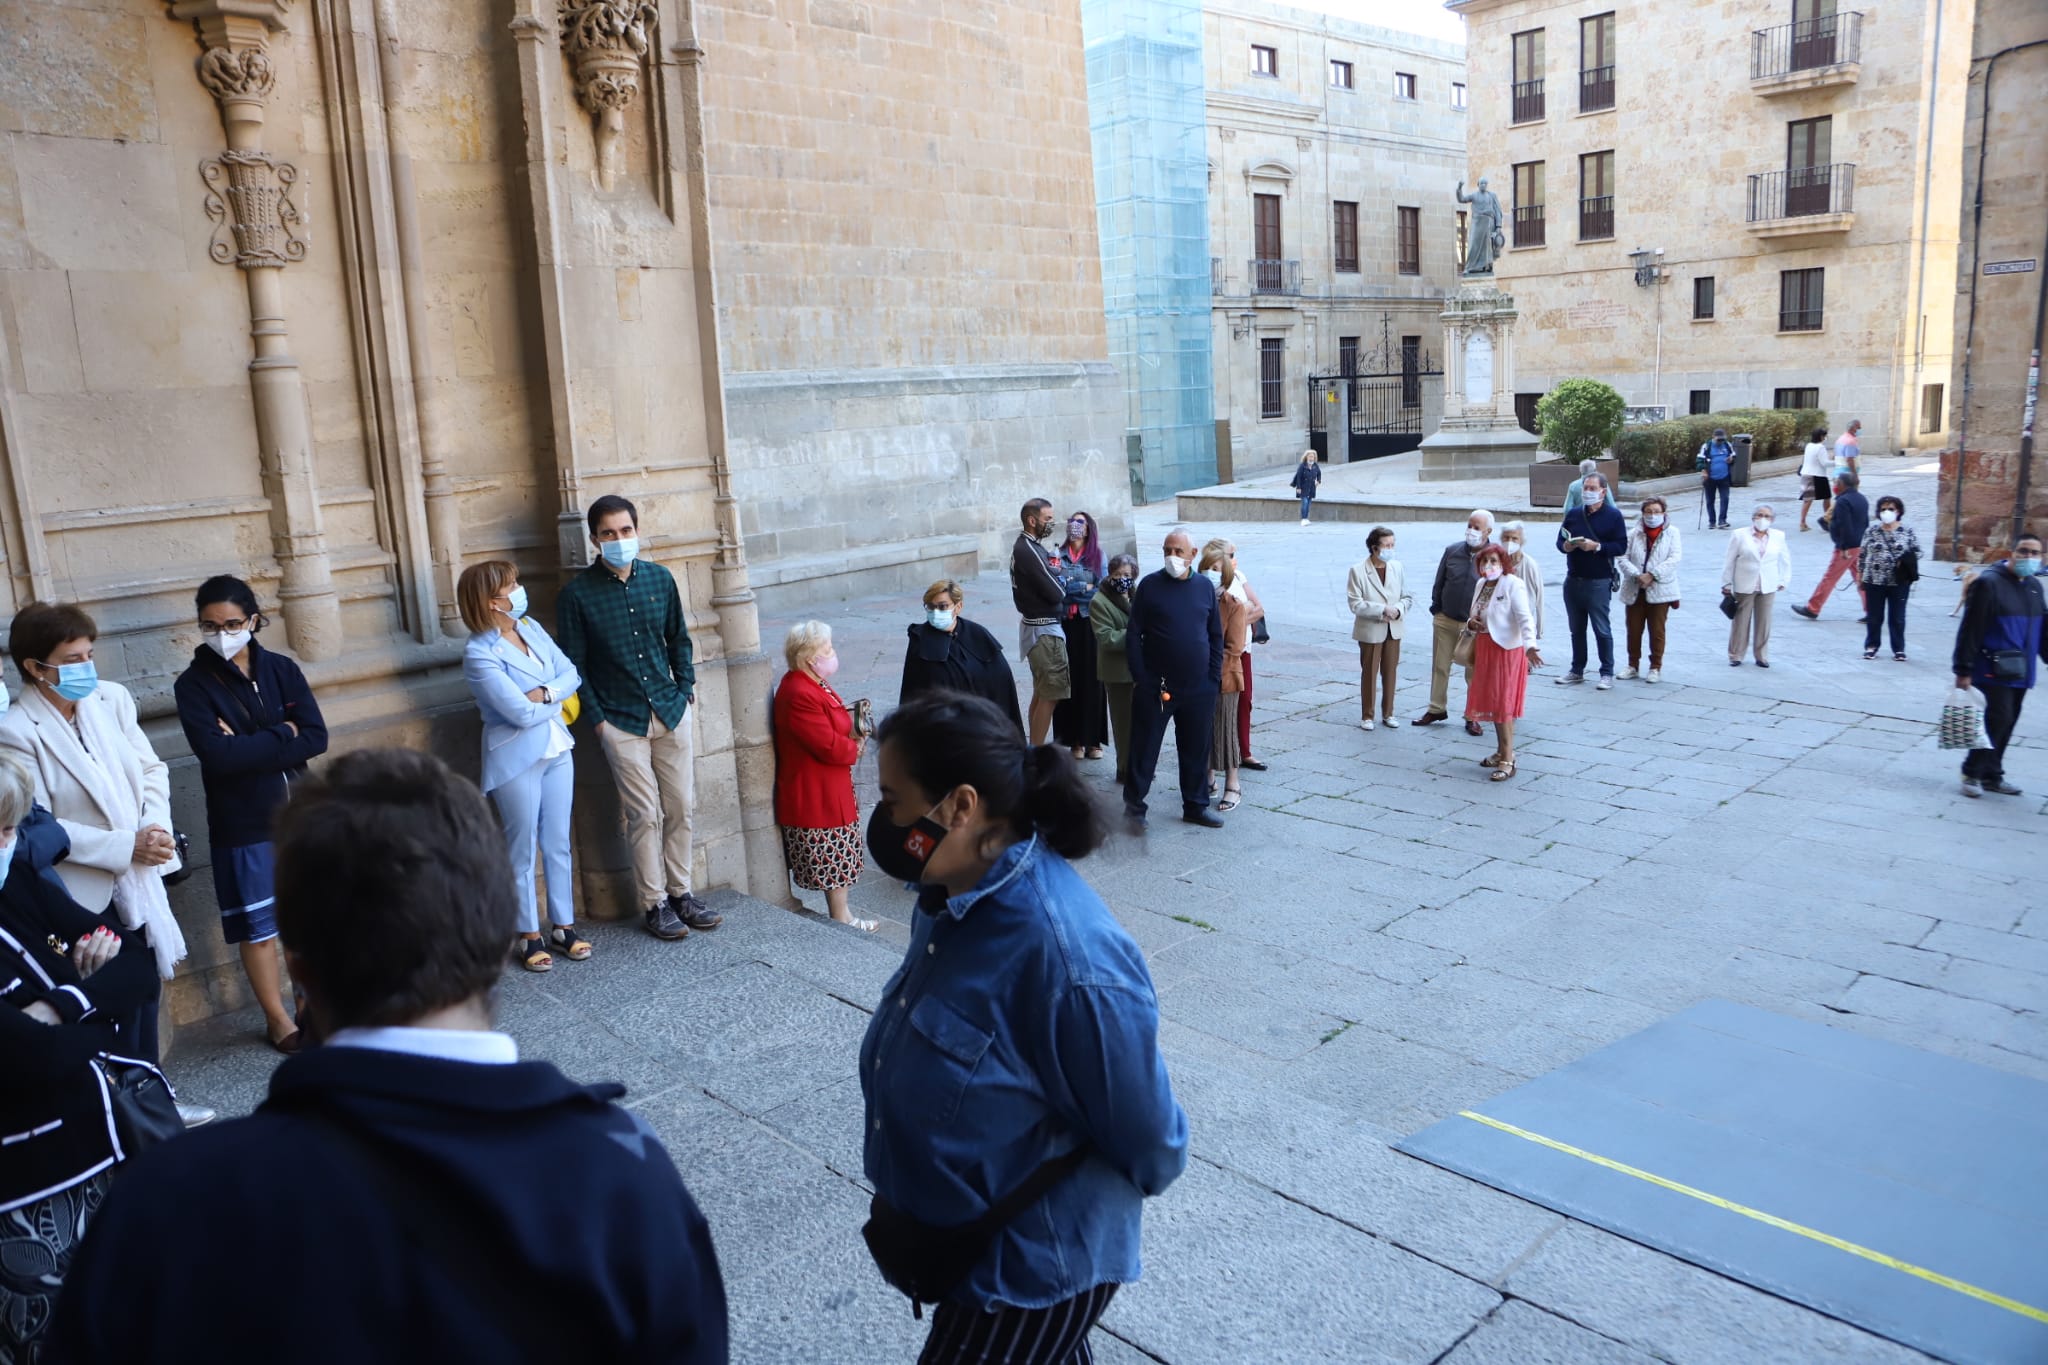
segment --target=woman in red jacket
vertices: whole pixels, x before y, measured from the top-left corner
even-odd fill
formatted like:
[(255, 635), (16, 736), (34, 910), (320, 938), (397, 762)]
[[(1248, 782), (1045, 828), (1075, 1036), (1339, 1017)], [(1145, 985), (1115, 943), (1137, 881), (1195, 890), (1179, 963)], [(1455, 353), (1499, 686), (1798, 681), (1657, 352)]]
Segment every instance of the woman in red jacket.
[(784, 647), (788, 671), (777, 688), (773, 708), (773, 730), (777, 763), (775, 805), (791, 877), (798, 888), (824, 891), (831, 919), (872, 933), (878, 922), (851, 916), (847, 896), (863, 865), (863, 844), (851, 773), (864, 748), (865, 737), (855, 734), (854, 716), (827, 681), (839, 667), (829, 625), (807, 620), (791, 627)]

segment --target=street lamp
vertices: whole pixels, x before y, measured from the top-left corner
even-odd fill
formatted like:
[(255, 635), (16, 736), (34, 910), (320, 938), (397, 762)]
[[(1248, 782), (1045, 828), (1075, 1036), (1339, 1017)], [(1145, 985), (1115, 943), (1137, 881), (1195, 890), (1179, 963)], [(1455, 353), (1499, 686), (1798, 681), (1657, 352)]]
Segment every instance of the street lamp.
[(1635, 283), (1640, 287), (1646, 287), (1659, 283), (1664, 277), (1661, 265), (1664, 250), (1638, 248), (1629, 253), (1635, 276)]

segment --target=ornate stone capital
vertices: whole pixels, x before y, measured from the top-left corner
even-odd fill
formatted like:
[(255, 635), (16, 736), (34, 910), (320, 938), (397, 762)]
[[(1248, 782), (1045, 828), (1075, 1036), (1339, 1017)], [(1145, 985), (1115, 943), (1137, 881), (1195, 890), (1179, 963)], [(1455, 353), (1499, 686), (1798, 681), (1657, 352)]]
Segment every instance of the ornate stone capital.
[(229, 151), (201, 163), (200, 172), (207, 189), (203, 208), (215, 227), (208, 254), (219, 264), (235, 263), (240, 269), (277, 268), (305, 258), (304, 218), (289, 196), (298, 176), (295, 168), (264, 153)]
[(275, 86), (275, 71), (264, 47), (249, 47), (238, 51), (228, 46), (208, 48), (199, 59), (198, 70), (200, 82), (218, 101), (241, 100), (267, 101)]
[(562, 47), (571, 63), (581, 103), (593, 115), (599, 185), (610, 190), (615, 180), (616, 145), (623, 128), (623, 112), (640, 94), (641, 62), (653, 47), (659, 12), (651, 0), (566, 0), (560, 15)]

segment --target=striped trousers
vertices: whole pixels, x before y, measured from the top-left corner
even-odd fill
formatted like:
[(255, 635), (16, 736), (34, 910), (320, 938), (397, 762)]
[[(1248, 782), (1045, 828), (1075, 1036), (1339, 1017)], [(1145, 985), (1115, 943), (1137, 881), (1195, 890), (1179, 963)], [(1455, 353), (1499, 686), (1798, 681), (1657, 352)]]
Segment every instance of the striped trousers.
[(1092, 1365), (1094, 1358), (1086, 1338), (1119, 1288), (1118, 1284), (1103, 1284), (1052, 1307), (1037, 1309), (1002, 1307), (987, 1312), (948, 1301), (935, 1309), (930, 1333), (917, 1365)]

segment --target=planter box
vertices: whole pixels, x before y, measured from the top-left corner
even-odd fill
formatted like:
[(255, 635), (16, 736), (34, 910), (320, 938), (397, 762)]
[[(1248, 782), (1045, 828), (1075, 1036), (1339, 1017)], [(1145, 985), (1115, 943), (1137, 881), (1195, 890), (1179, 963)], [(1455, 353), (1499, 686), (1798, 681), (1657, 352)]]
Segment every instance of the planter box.
[[(1563, 507), (1568, 486), (1579, 477), (1576, 462), (1552, 459), (1528, 465), (1530, 505), (1540, 507)], [(1605, 478), (1610, 490), (1618, 489), (1620, 479), (1618, 459), (1606, 458), (1598, 461), (1598, 470)]]

